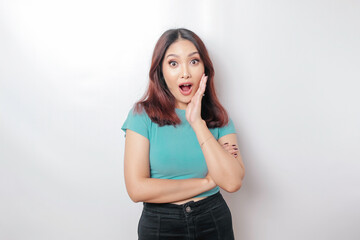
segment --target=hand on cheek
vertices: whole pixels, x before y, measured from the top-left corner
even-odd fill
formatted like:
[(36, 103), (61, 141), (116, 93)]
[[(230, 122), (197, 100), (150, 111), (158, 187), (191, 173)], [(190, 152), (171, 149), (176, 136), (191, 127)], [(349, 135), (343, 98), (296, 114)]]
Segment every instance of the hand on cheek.
[(186, 109), (186, 118), (192, 127), (193, 126), (202, 121), (203, 121), (201, 117), (201, 102), (206, 88), (206, 84), (208, 77), (203, 74), (200, 81), (198, 89), (192, 98)]

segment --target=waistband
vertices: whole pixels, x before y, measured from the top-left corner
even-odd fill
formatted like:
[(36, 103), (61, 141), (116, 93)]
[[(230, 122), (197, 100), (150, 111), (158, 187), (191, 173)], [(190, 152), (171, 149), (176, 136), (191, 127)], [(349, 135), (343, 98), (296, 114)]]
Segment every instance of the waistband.
[(187, 215), (191, 214), (194, 215), (208, 211), (211, 209), (218, 207), (225, 203), (226, 204), (220, 192), (220, 191), (204, 199), (197, 201), (190, 201), (186, 203), (180, 205), (168, 203), (143, 203), (144, 207), (144, 211), (156, 214), (169, 215)]

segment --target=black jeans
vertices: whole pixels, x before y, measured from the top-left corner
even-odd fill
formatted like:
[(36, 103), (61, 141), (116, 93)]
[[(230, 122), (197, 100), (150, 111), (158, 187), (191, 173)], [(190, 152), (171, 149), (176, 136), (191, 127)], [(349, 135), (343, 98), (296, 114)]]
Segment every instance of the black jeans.
[(230, 211), (220, 192), (215, 194), (197, 202), (191, 201), (181, 205), (166, 203), (162, 204), (148, 203), (144, 203), (143, 211), (139, 222), (138, 229), (139, 240), (224, 240), (233, 240), (234, 238), (231, 215)]

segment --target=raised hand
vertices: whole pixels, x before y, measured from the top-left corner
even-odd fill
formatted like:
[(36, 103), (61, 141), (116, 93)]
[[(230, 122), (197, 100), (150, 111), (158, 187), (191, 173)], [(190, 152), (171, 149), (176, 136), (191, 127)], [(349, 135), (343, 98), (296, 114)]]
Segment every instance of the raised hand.
[(203, 74), (201, 79), (200, 82), (198, 90), (192, 98), (186, 109), (186, 118), (190, 125), (193, 126), (202, 121), (203, 121), (201, 117), (201, 102), (206, 88), (206, 84), (208, 77)]

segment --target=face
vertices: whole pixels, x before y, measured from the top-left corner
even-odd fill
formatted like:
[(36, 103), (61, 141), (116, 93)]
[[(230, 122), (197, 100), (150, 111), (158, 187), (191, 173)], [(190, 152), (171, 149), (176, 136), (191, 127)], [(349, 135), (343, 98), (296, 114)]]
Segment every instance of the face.
[(186, 109), (187, 105), (195, 94), (199, 86), (200, 81), (202, 76), (204, 72), (204, 65), (196, 48), (194, 44), (188, 40), (181, 39), (171, 44), (167, 50), (165, 54), (164, 59), (162, 65), (162, 70), (165, 81), (170, 91), (176, 99), (176, 108), (182, 109)]

